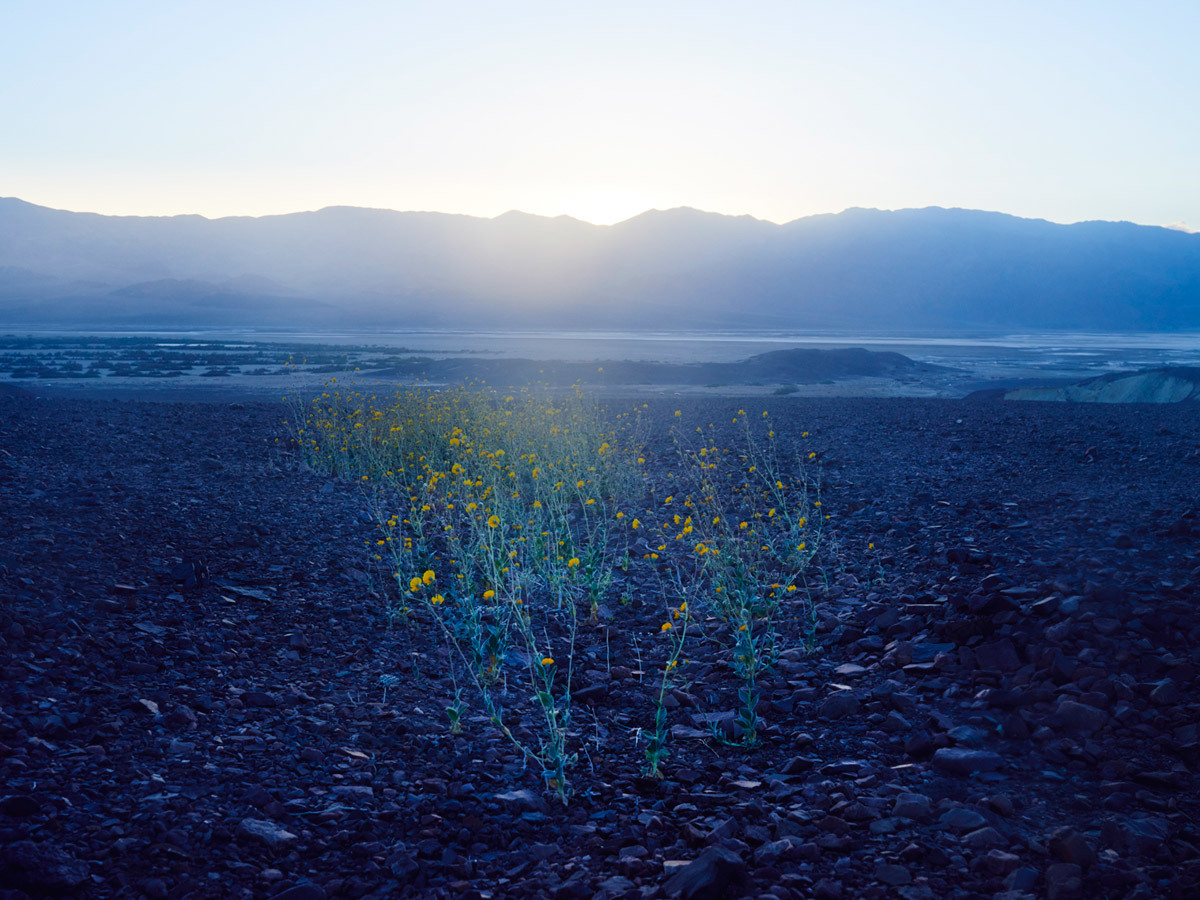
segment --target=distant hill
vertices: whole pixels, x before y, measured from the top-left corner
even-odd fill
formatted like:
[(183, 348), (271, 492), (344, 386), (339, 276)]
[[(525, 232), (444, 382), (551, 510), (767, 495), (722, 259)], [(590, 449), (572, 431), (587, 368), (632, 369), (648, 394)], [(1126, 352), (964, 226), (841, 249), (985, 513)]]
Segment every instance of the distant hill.
[(918, 363), (899, 353), (850, 349), (792, 349), (768, 352), (735, 362), (721, 363), (714, 362), (682, 364), (620, 360), (581, 362), (548, 361), (527, 359), (489, 359), (454, 357), (443, 359), (414, 358), (391, 370), (377, 370), (371, 374), (380, 377), (419, 377), (448, 382), (482, 379), (492, 384), (508, 385), (542, 383), (557, 385), (584, 383), (595, 385), (625, 385), (648, 384), (687, 385), (806, 384), (867, 376), (900, 379), (913, 379), (921, 375), (945, 371), (942, 367)]
[(0, 324), (49, 324), (63, 327), (229, 325), (303, 328), (436, 326), (733, 329), (847, 329), (862, 332), (936, 332), (1040, 330), (1163, 331), (1200, 330), (1200, 234), (1127, 223), (1097, 222), (1062, 225), (979, 211), (934, 208), (887, 211), (860, 209), (799, 219), (783, 225), (686, 209), (651, 211), (611, 227), (513, 212), (493, 218), (341, 207), (259, 218), (115, 217), (46, 209), (15, 199), (0, 199)]
[(1004, 394), (1004, 399), (1017, 400), (1116, 403), (1172, 403), (1181, 402), (1200, 403), (1200, 367), (1164, 367), (1140, 371), (1112, 373), (1087, 379), (1074, 384), (1056, 387), (1035, 387), (1012, 390)]

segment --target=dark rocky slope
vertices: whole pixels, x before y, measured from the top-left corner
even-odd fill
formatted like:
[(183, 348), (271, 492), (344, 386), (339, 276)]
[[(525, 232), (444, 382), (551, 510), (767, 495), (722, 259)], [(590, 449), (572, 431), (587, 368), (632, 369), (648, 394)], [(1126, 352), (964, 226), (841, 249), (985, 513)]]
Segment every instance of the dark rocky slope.
[[(675, 754), (661, 783), (634, 777), (640, 752), (633, 736), (650, 719), (649, 686), (638, 679), (632, 637), (655, 629), (661, 606), (649, 596), (615, 622), (599, 621), (581, 642), (592, 676), (582, 728), (591, 749), (574, 774), (578, 795), (568, 809), (551, 807), (499, 738), (478, 722), (454, 738), (440, 710), (451, 690), (428, 629), (386, 629), (380, 583), (363, 562), (370, 532), (357, 488), (292, 470), (276, 406), (1, 400), (0, 405), (0, 672), (0, 896), (163, 897), (704, 897), (720, 891), (764, 898), (1195, 897), (1200, 890), (1197, 788), (1200, 558), (1200, 421), (1181, 406), (1145, 408), (906, 401), (775, 400), (762, 404), (787, 433), (808, 430), (822, 452), (827, 505), (840, 546), (820, 609), (820, 654), (785, 653), (764, 687), (765, 745), (749, 753), (704, 740), (696, 714), (712, 711), (700, 685), (674, 696)], [(684, 425), (730, 421), (737, 402), (684, 407)], [(664, 426), (651, 450), (666, 459), (675, 403), (654, 407)]]

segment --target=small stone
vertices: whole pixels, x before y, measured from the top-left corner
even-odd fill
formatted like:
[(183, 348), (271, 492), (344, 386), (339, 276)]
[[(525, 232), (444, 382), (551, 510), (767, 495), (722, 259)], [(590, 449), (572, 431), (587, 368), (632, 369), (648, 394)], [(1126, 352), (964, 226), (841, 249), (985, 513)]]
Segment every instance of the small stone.
[(0, 848), (0, 884), (35, 892), (49, 894), (74, 892), (88, 880), (89, 872), (87, 865), (53, 844), (18, 841), (5, 848)]
[(327, 895), (325, 890), (320, 886), (312, 883), (302, 883), (285, 889), (274, 895), (271, 900), (326, 900)]
[(797, 855), (796, 848), (792, 842), (786, 839), (770, 841), (759, 846), (754, 852), (754, 861), (757, 866), (773, 866), (780, 861), (789, 859)]
[(1013, 642), (1007, 638), (979, 645), (974, 650), (978, 666), (983, 669), (1003, 671), (1014, 671), (1020, 667), (1022, 663)]
[(781, 771), (785, 775), (799, 775), (812, 769), (816, 763), (814, 759), (798, 756), (791, 759), (785, 764)]
[(1006, 817), (1012, 816), (1014, 812), (1014, 806), (1012, 801), (1006, 794), (996, 794), (983, 798), (982, 803), (990, 809), (1000, 815)]
[(970, 831), (986, 825), (986, 820), (981, 814), (963, 807), (956, 807), (946, 812), (940, 817), (939, 822), (944, 827), (959, 831)]
[(41, 808), (39, 803), (33, 797), (26, 795), (13, 795), (0, 799), (0, 813), (13, 818), (27, 818), (38, 814)]
[(296, 842), (298, 837), (272, 822), (263, 820), (245, 818), (239, 825), (239, 832), (243, 835), (260, 841), (270, 847), (286, 847)]
[(977, 772), (989, 772), (998, 769), (1003, 763), (1002, 758), (995, 752), (955, 747), (937, 749), (932, 760), (933, 765), (951, 774), (967, 777)]
[(694, 861), (671, 876), (665, 885), (668, 895), (680, 897), (684, 900), (715, 900), (721, 896), (729, 885), (743, 881), (746, 871), (745, 863), (732, 851), (718, 845), (706, 849)]
[(859, 706), (859, 701), (855, 696), (847, 692), (839, 692), (830, 696), (820, 705), (819, 714), (822, 718), (833, 719), (840, 719), (857, 713)]
[(1156, 687), (1150, 692), (1150, 701), (1156, 705), (1163, 706), (1168, 706), (1176, 704), (1180, 702), (1180, 693), (1172, 681), (1167, 679), (1158, 683)]
[(1057, 900), (1078, 895), (1082, 887), (1082, 871), (1079, 865), (1072, 863), (1055, 863), (1046, 869), (1047, 900)]
[(631, 895), (636, 888), (635, 883), (625, 876), (617, 875), (608, 878), (599, 883), (599, 892), (594, 896), (603, 900), (613, 900)]
[(1017, 891), (1028, 892), (1033, 890), (1039, 880), (1039, 872), (1036, 868), (1025, 866), (1013, 870), (1007, 877), (1004, 883), (1006, 888), (1011, 891)]
[(986, 826), (970, 832), (963, 837), (963, 842), (968, 846), (978, 849), (1001, 846), (1006, 843), (1005, 839), (994, 827)]
[(884, 863), (877, 866), (874, 873), (876, 880), (892, 886), (908, 884), (912, 881), (910, 871), (904, 866), (888, 863)]
[(573, 692), (572, 696), (574, 701), (585, 704), (592, 705), (601, 701), (607, 697), (609, 692), (609, 688), (606, 684), (598, 683), (584, 686)]
[(1117, 822), (1107, 819), (1102, 825), (1102, 836), (1107, 844), (1124, 850), (1133, 855), (1154, 856), (1167, 840), (1169, 835), (1169, 827), (1166, 819), (1154, 817), (1146, 817)]
[(240, 695), (239, 699), (245, 707), (256, 708), (273, 708), (277, 706), (277, 702), (274, 697), (267, 693), (259, 691), (249, 691)]
[(814, 900), (842, 900), (844, 893), (842, 882), (824, 878), (816, 882), (813, 888), (813, 896)]
[(1052, 856), (1064, 862), (1074, 864), (1083, 869), (1090, 868), (1096, 861), (1096, 853), (1082, 833), (1070, 827), (1065, 827), (1057, 830), (1051, 835), (1047, 845)]
[(1104, 727), (1109, 717), (1107, 713), (1102, 710), (1072, 700), (1064, 699), (1059, 702), (1056, 711), (1058, 720), (1063, 728), (1089, 733), (1096, 731)]
[(512, 791), (494, 794), (496, 800), (515, 807), (523, 811), (543, 811), (547, 808), (545, 801), (535, 793), (527, 789), (520, 789)]
[(990, 873), (1000, 876), (1006, 875), (1018, 867), (1020, 863), (1019, 857), (1011, 853), (997, 849), (991, 849), (984, 860), (984, 866)]

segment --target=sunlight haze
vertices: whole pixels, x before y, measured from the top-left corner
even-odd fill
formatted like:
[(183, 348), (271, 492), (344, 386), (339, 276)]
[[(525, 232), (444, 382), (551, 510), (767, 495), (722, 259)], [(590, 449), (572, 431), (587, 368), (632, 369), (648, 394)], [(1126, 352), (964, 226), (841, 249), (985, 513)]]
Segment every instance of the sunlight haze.
[(651, 208), (690, 207), (780, 221), (857, 206), (891, 209), (934, 205), (986, 209), (1061, 222), (1106, 219), (1200, 228), (1200, 125), (1194, 111), (1200, 67), (1193, 40), (1200, 31), (1200, 5), (1192, 3), (755, 3), (560, 4), (550, 3), (155, 3), (4, 4), (0, 107), (6, 134), (0, 149), (0, 194), (47, 206), (112, 214), (252, 216), (344, 205), (496, 216), (512, 209), (611, 224)]

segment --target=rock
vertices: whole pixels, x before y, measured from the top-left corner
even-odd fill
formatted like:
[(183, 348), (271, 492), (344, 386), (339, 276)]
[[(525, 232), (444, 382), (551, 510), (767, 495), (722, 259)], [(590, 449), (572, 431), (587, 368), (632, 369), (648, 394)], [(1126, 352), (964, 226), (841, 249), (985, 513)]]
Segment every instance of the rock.
[(695, 860), (672, 875), (665, 885), (668, 895), (681, 897), (685, 900), (718, 900), (729, 885), (740, 882), (745, 878), (746, 865), (737, 854), (720, 846), (711, 846), (701, 853)]
[(842, 882), (826, 878), (823, 878), (814, 883), (812, 897), (816, 900), (842, 900), (844, 893)]
[(302, 883), (285, 889), (274, 895), (270, 900), (326, 900), (327, 895), (325, 890), (320, 886), (312, 883)]
[(1049, 840), (1047, 846), (1052, 856), (1064, 862), (1074, 864), (1085, 870), (1091, 867), (1097, 861), (1095, 852), (1083, 834), (1067, 826), (1054, 831)]
[(573, 692), (572, 697), (575, 702), (591, 705), (596, 703), (606, 698), (609, 692), (609, 687), (601, 683), (597, 683), (584, 686)]
[(1017, 868), (1020, 864), (1020, 858), (1014, 854), (997, 849), (991, 849), (984, 859), (984, 867), (994, 875), (1003, 876)]
[(196, 589), (208, 583), (209, 579), (209, 572), (204, 563), (196, 559), (185, 558), (171, 569), (169, 576), (170, 580), (182, 586), (184, 590)]
[(239, 825), (239, 832), (243, 835), (260, 841), (270, 847), (281, 848), (290, 846), (298, 840), (297, 836), (270, 821), (247, 818), (241, 821)]
[(798, 855), (796, 846), (792, 841), (784, 839), (774, 841), (770, 841), (759, 846), (754, 852), (754, 861), (757, 866), (772, 866), (780, 861), (789, 859)]
[(942, 826), (958, 831), (968, 831), (982, 827), (986, 824), (986, 820), (980, 813), (961, 807), (956, 807), (949, 810), (940, 817), (939, 822)]
[(1170, 706), (1179, 703), (1181, 698), (1178, 690), (1170, 679), (1165, 679), (1157, 684), (1150, 694), (1150, 699), (1153, 704), (1160, 706)]
[(416, 858), (415, 854), (403, 843), (398, 843), (392, 847), (392, 851), (385, 862), (389, 872), (403, 884), (408, 884), (415, 880), (421, 870), (421, 865)]
[(876, 867), (874, 874), (875, 879), (887, 885), (896, 886), (908, 884), (912, 881), (910, 871), (905, 867), (897, 864), (883, 863)]
[(1007, 890), (1026, 892), (1031, 891), (1036, 885), (1040, 876), (1039, 871), (1033, 867), (1025, 866), (1013, 870), (1006, 878), (1004, 883)]
[(855, 714), (859, 708), (859, 701), (854, 695), (847, 692), (838, 692), (828, 697), (819, 707), (819, 715), (824, 718), (831, 719), (840, 719)]
[(994, 794), (983, 798), (982, 803), (990, 809), (1000, 815), (1006, 817), (1012, 816), (1014, 812), (1014, 806), (1012, 801), (1006, 794)]
[(919, 793), (901, 793), (897, 798), (892, 810), (892, 815), (920, 821), (926, 821), (932, 817), (932, 802), (929, 796)]
[(781, 771), (783, 775), (796, 775), (801, 774), (810, 770), (815, 766), (816, 760), (806, 757), (798, 756), (790, 759), (783, 767)]
[(1102, 822), (1101, 836), (1105, 844), (1133, 855), (1155, 858), (1166, 842), (1169, 835), (1169, 826), (1166, 819), (1152, 817), (1146, 817), (1121, 821), (1107, 819)]
[(970, 832), (963, 837), (963, 843), (973, 848), (980, 849), (999, 846), (1006, 843), (1005, 839), (994, 827), (986, 826)]
[(1109, 718), (1108, 713), (1094, 707), (1068, 699), (1059, 701), (1056, 711), (1056, 715), (1061, 726), (1066, 729), (1088, 733), (1096, 731), (1104, 727)]
[(979, 645), (974, 650), (977, 663), (980, 668), (1007, 672), (1014, 671), (1020, 667), (1022, 663), (1013, 642), (1007, 638)]
[(1046, 876), (1047, 900), (1057, 900), (1076, 896), (1080, 893), (1082, 886), (1082, 872), (1080, 866), (1073, 863), (1057, 863), (1047, 867)]
[(935, 752), (932, 761), (935, 767), (954, 775), (967, 777), (977, 772), (991, 772), (1001, 767), (1003, 760), (998, 754), (990, 751), (962, 748), (943, 747)]
[(0, 883), (32, 892), (54, 894), (74, 892), (90, 878), (87, 865), (62, 849), (47, 843), (37, 843), (27, 840), (16, 842), (0, 850)]
[(885, 731), (893, 733), (903, 733), (911, 731), (913, 726), (911, 722), (899, 713), (895, 711), (890, 711), (880, 727)]
[(41, 808), (40, 804), (33, 797), (26, 795), (13, 795), (0, 799), (0, 813), (13, 818), (25, 818), (37, 815)]
[(600, 882), (598, 891), (594, 897), (604, 900), (615, 900), (633, 896), (636, 889), (635, 883), (625, 876), (617, 875), (608, 878)]
[(526, 789), (520, 789), (512, 791), (494, 794), (495, 799), (505, 804), (510, 805), (521, 811), (544, 811), (548, 808), (546, 802), (539, 796), (530, 790)]
[(248, 691), (241, 694), (239, 698), (244, 706), (250, 708), (273, 708), (278, 705), (276, 699), (271, 695), (267, 693), (259, 691)]

